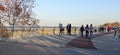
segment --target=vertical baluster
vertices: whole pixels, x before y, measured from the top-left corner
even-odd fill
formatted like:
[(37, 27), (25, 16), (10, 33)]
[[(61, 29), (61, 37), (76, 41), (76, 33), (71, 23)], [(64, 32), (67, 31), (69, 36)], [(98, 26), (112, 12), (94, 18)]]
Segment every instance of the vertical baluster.
[(76, 34), (76, 29), (78, 28), (74, 27), (74, 34)]
[(55, 28), (53, 28), (53, 35), (55, 35)]
[(44, 35), (44, 28), (45, 30), (44, 26), (42, 30), (42, 35)]

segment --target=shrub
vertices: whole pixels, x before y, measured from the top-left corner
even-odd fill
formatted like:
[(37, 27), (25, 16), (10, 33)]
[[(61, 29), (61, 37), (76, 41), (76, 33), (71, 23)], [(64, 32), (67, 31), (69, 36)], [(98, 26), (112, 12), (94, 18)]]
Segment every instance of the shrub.
[(5, 28), (1, 23), (0, 25), (0, 37), (3, 38), (9, 38), (11, 35), (11, 33), (7, 32), (7, 28)]

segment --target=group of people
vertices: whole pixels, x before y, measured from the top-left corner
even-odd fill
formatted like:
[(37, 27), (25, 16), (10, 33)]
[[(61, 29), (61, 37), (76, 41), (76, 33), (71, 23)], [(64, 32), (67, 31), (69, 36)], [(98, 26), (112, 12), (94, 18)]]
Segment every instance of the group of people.
[(92, 24), (91, 23), (89, 27), (88, 23), (85, 28), (83, 24), (80, 28), (81, 35), (83, 38), (84, 34), (84, 30), (86, 34), (85, 33), (85, 37), (89, 37), (90, 35), (90, 38), (93, 34), (94, 29)]
[[(85, 37), (86, 35), (86, 37), (91, 36), (93, 35), (93, 31), (94, 29), (92, 24), (89, 25), (91, 26), (87, 25), (86, 26), (85, 28), (83, 24), (80, 28), (81, 37), (82, 36), (83, 36), (85, 35), (83, 35), (85, 30), (86, 34)], [(59, 28), (60, 30), (59, 35), (60, 37), (63, 33), (64, 35), (64, 28), (62, 24), (60, 22), (59, 24)], [(67, 34), (70, 35), (71, 35), (71, 24), (69, 24), (66, 26)]]
[[(97, 27), (93, 27), (93, 25), (92, 24), (88, 25), (88, 23), (84, 28), (84, 25), (81, 26), (79, 32), (80, 30), (81, 37), (85, 37), (83, 36), (88, 37), (92, 37), (93, 36), (93, 32), (97, 32), (98, 28), (97, 30)], [(64, 28), (62, 24), (60, 23), (59, 22), (59, 27), (60, 33), (59, 31), (59, 36), (62, 36), (64, 33)], [(100, 27), (99, 30), (102, 31), (100, 30), (104, 31), (104, 29), (108, 31), (109, 32), (113, 29), (111, 28), (113, 27), (109, 26), (105, 28), (104, 27)], [(67, 34), (70, 35), (71, 35), (71, 24), (69, 24), (66, 26)], [(119, 35), (120, 38), (120, 26), (119, 28), (116, 28), (115, 31), (114, 36), (115, 36)], [(85, 35), (84, 36), (84, 34), (85, 34)]]
[(106, 26), (102, 26), (100, 27), (99, 28), (99, 32), (105, 32), (105, 31), (109, 32), (113, 29), (112, 28), (111, 26), (105, 27)]
[[(63, 33), (64, 35), (64, 28), (62, 24), (60, 22), (59, 24), (59, 28), (60, 30), (59, 35), (60, 37)], [(66, 26), (67, 34), (70, 35), (71, 35), (71, 24), (69, 24)]]

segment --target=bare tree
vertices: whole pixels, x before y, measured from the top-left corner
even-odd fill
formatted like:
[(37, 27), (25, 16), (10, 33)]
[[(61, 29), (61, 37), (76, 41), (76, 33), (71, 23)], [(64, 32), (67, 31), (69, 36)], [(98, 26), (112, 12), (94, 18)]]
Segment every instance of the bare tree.
[(32, 8), (34, 8), (34, 4), (35, 0), (0, 0), (0, 26), (2, 23), (2, 26), (7, 26), (7, 25), (9, 26), (13, 26), (12, 31), (13, 29), (12, 34), (14, 31), (14, 26), (28, 26), (34, 24), (34, 25), (38, 25), (39, 21), (38, 19), (34, 18), (34, 17), (32, 13)]
[(0, 0), (0, 22), (2, 23), (6, 22), (10, 25), (14, 25), (12, 24), (17, 25), (27, 25), (31, 24), (27, 22), (31, 22), (31, 23), (35, 20), (36, 20), (32, 15), (32, 9), (34, 6), (34, 4), (35, 0)]

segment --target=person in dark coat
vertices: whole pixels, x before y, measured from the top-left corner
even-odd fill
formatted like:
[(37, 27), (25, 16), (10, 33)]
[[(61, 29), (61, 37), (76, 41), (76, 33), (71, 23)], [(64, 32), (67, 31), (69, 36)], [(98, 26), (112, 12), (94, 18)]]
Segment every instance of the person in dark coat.
[(71, 35), (71, 24), (69, 24), (69, 35)]
[(71, 24), (68, 24), (66, 28), (67, 30), (68, 35), (71, 35)]
[(87, 24), (85, 28), (86, 33), (86, 37), (88, 37), (89, 33), (89, 26)]
[(67, 34), (69, 34), (68, 28), (69, 24), (66, 26)]
[(83, 25), (80, 27), (80, 31), (82, 38), (83, 36), (84, 30), (84, 26)]

